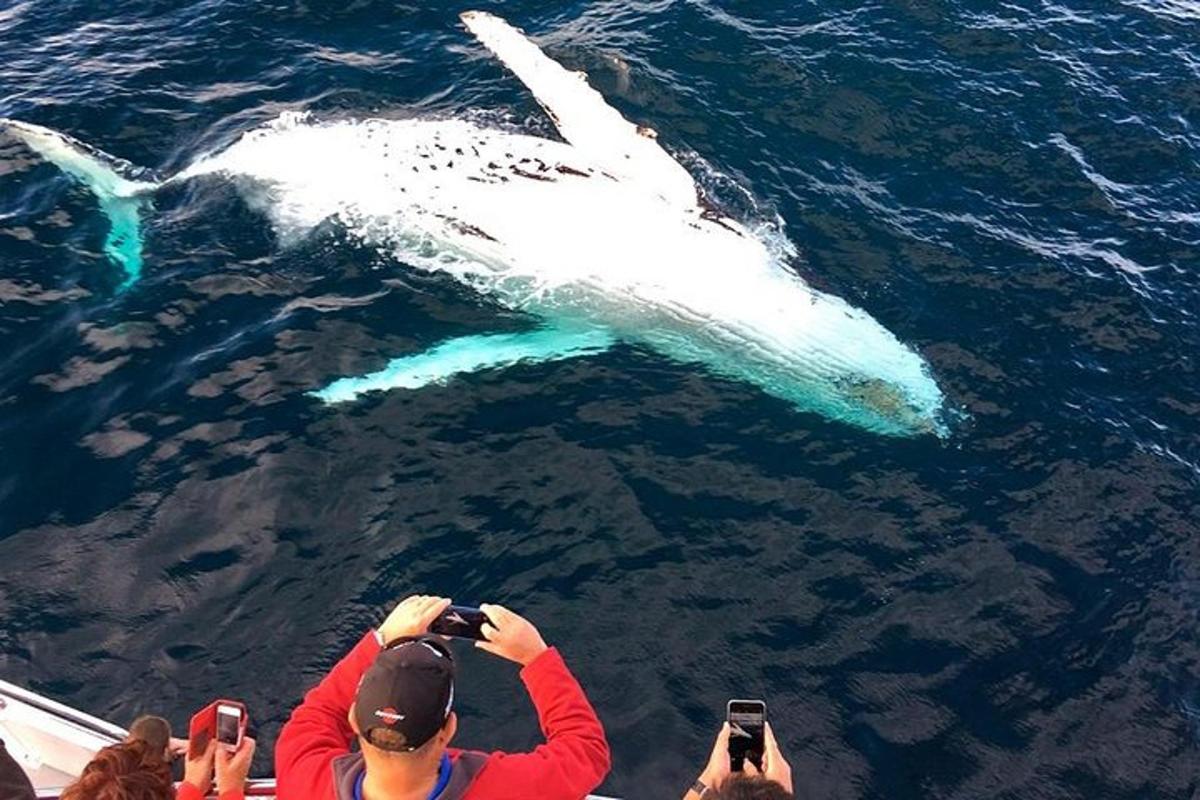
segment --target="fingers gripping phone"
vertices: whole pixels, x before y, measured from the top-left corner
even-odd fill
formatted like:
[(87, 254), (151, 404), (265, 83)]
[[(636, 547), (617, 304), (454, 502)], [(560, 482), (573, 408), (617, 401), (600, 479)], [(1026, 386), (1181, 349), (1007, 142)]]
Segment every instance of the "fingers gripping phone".
[(429, 631), (434, 634), (459, 638), (478, 640), (485, 640), (482, 630), (483, 623), (492, 624), (490, 620), (482, 610), (472, 607), (451, 605), (430, 624)]
[(730, 699), (727, 705), (727, 720), (730, 726), (729, 749), (731, 771), (738, 772), (743, 771), (745, 760), (749, 760), (761, 773), (764, 749), (765, 703), (760, 700), (748, 700)]

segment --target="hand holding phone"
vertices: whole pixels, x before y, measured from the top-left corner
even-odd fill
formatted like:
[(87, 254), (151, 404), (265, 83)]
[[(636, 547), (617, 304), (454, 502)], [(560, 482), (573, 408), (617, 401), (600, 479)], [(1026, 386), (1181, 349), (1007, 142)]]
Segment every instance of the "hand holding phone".
[(251, 764), (256, 748), (256, 740), (249, 736), (243, 736), (242, 741), (238, 748), (233, 751), (222, 750), (216, 754), (215, 763), (216, 788), (218, 796), (222, 796), (243, 790), (248, 776)]
[(783, 755), (775, 738), (771, 724), (768, 721), (765, 725), (765, 743), (762, 774), (768, 779), (780, 784), (790, 796), (794, 794), (791, 767)]
[(450, 604), (450, 599), (423, 595), (416, 595), (405, 598), (397, 605), (379, 627), (377, 632), (384, 647), (403, 637), (419, 636), (428, 632), (431, 624)]
[(488, 617), (481, 609), (465, 606), (450, 605), (429, 625), (429, 632), (434, 634), (480, 641), (487, 640), (482, 631), (484, 623), (491, 625), (492, 621)]
[(760, 700), (748, 700), (730, 699), (727, 705), (727, 720), (730, 726), (728, 751), (730, 759), (730, 767), (733, 772), (740, 772), (744, 770), (744, 761), (749, 760), (760, 773), (763, 769), (764, 733), (766, 719), (764, 702)]
[(726, 722), (718, 733), (711, 750), (708, 762), (700, 775), (698, 780), (708, 788), (715, 788), (720, 786), (730, 775), (729, 735), (730, 725)]
[(483, 638), (474, 646), (526, 667), (548, 649), (546, 644), (535, 626), (526, 619), (502, 606), (491, 604), (484, 604), (481, 608), (491, 621), (482, 627)]
[(246, 729), (248, 717), (244, 704), (237, 701), (221, 699), (214, 702), (197, 712), (191, 719), (189, 726), (189, 738), (188, 749), (189, 757), (194, 758), (205, 752), (210, 741), (215, 739), (223, 749), (235, 750), (240, 743)]

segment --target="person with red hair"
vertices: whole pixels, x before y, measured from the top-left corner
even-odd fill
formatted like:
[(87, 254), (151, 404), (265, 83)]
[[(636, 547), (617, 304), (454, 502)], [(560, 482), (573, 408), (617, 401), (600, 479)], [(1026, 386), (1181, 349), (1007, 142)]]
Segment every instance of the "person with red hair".
[(141, 739), (134, 739), (102, 749), (84, 769), (80, 777), (63, 791), (60, 800), (201, 800), (208, 795), (215, 782), (219, 800), (243, 800), (245, 783), (255, 748), (255, 741), (246, 736), (237, 750), (232, 753), (211, 740), (206, 750), (196, 756), (189, 755), (185, 763), (184, 780), (176, 791), (169, 764), (162, 749)]
[(171, 800), (175, 794), (170, 768), (160, 751), (141, 740), (133, 740), (103, 748), (87, 765), (78, 779), (63, 791), (60, 800)]

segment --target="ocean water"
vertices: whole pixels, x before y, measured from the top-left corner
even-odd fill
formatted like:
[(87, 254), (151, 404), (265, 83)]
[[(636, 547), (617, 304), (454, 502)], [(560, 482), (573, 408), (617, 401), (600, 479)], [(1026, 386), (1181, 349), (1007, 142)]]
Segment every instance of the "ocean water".
[[(414, 391), (390, 391), (327, 407), (308, 393), (450, 338), (522, 329), (529, 321), (326, 224), (302, 237), (284, 237), (229, 183), (199, 180), (163, 190), (146, 216), (144, 273), (132, 287), (101, 251), (108, 224), (91, 195), (0, 132), (0, 677), (123, 723), (142, 711), (164, 712), (178, 725), (217, 694), (244, 698), (265, 742), (257, 773), (270, 772), (270, 741), (298, 698), (398, 598), (417, 591), (506, 604), (533, 619), (581, 678), (607, 727), (616, 763), (603, 791), (629, 798), (679, 796), (701, 768), (729, 697), (763, 697), (803, 795), (822, 798), (1192, 798), (1200, 789), (1200, 374), (1200, 6), (1190, 0), (803, 3), (633, 2), (483, 4), (521, 26), (637, 123), (649, 125), (731, 216), (778, 223), (799, 252), (792, 269), (868, 312), (925, 357), (958, 419), (948, 437), (886, 438), (796, 409), (751, 387), (628, 345), (585, 358), (485, 371)], [(471, 118), (551, 137), (554, 130), (528, 93), (460, 27), (457, 5), (373, 2), (83, 2), (0, 1), (0, 115), (56, 128), (130, 162), (129, 177), (164, 177), (286, 111), (327, 119), (425, 116)], [(461, 647), (460, 745), (524, 750), (537, 740), (536, 723), (511, 666)]]

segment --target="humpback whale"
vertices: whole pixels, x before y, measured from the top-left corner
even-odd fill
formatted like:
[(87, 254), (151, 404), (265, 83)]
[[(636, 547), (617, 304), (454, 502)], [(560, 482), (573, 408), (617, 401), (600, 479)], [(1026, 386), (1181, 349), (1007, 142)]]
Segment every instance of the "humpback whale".
[(130, 166), (58, 132), (23, 122), (5, 121), (12, 134), (92, 191), (111, 224), (104, 250), (132, 286), (143, 269), (141, 219), (154, 192), (169, 184), (212, 176), (234, 180), (251, 206), (262, 210), (283, 235), (301, 234), (332, 218), (361, 240), (385, 249), (412, 268), (448, 274), (501, 307), (526, 313), (536, 323), (523, 333), (467, 335), (394, 360), (377, 373), (337, 380), (312, 393), (328, 403), (344, 402), (372, 390), (420, 387), (475, 370), (593, 355), (621, 341), (753, 386), (794, 405), (887, 436), (944, 435), (943, 396), (923, 359), (863, 310), (808, 285), (790, 268), (778, 242), (714, 208), (686, 169), (662, 147), (654, 131), (628, 121), (588, 84), (585, 74), (568, 71), (507, 22), (486, 12), (466, 12), (460, 17), (470, 31), (533, 93), (562, 138), (554, 140), (462, 119), (347, 119), (319, 121), (295, 112), (248, 132), (220, 151), (204, 155), (163, 181), (132, 180)]

